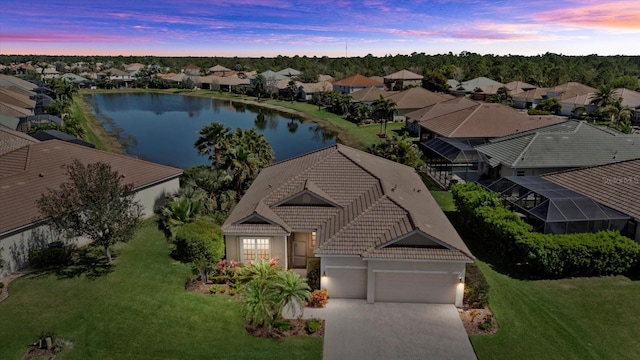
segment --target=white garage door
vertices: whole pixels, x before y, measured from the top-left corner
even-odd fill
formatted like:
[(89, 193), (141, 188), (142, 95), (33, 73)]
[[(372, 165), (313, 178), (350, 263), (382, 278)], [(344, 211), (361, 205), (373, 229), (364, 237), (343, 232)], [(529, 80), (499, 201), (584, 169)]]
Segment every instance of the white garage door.
[(347, 269), (331, 268), (326, 270), (327, 273), (327, 277), (324, 281), (330, 298), (345, 298), (362, 299), (366, 298), (367, 276), (367, 269)]
[(456, 291), (456, 287), (458, 283), (458, 275), (450, 274), (399, 273), (395, 273), (375, 272), (375, 302), (398, 302), (421, 303), (442, 303), (451, 304), (455, 303)]

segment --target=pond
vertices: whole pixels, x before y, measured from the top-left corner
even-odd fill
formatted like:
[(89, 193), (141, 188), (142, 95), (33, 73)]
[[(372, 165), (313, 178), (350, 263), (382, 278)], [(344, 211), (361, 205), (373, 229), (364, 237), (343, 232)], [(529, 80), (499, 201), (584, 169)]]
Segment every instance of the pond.
[(115, 135), (125, 144), (127, 154), (149, 161), (185, 169), (196, 165), (211, 164), (206, 156), (199, 156), (193, 145), (199, 137), (199, 130), (212, 122), (220, 122), (234, 130), (238, 128), (246, 129), (254, 127), (265, 136), (273, 148), (277, 162), (281, 161), (334, 144), (336, 135), (321, 128), (315, 123), (302, 121), (293, 115), (243, 103), (210, 98), (176, 95), (144, 93), (136, 94), (93, 94), (84, 96), (93, 112), (109, 132)]

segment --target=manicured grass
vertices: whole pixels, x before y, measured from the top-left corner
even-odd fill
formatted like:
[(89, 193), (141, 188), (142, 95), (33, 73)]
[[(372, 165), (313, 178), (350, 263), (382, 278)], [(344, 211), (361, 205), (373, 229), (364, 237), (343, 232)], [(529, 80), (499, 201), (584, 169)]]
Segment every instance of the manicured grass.
[(490, 306), (501, 328), (496, 334), (488, 336), (472, 336), (471, 340), (479, 359), (628, 359), (637, 358), (640, 351), (640, 309), (637, 304), (640, 297), (640, 282), (621, 276), (532, 281), (517, 280), (494, 270), (486, 263), (476, 261), (490, 284)]
[(442, 190), (430, 190), (431, 195), (432, 195), (440, 207), (444, 212), (451, 212), (456, 210), (455, 204), (451, 192)]
[(155, 227), (154, 221), (147, 221), (133, 241), (116, 248), (117, 257), (111, 272), (101, 276), (93, 276), (95, 272), (72, 273), (80, 268), (70, 269), (63, 273), (34, 274), (17, 280), (11, 284), (9, 298), (0, 304), (0, 359), (19, 359), (28, 347), (43, 331), (52, 332), (73, 342), (73, 349), (58, 359), (286, 359), (320, 359), (322, 355), (322, 340), (317, 338), (289, 338), (283, 341), (255, 338), (247, 333), (244, 327), (245, 323), (239, 314), (240, 303), (230, 297), (197, 294), (184, 291), (184, 283), (191, 273), (189, 266), (173, 262), (168, 255), (169, 249), (162, 235)]

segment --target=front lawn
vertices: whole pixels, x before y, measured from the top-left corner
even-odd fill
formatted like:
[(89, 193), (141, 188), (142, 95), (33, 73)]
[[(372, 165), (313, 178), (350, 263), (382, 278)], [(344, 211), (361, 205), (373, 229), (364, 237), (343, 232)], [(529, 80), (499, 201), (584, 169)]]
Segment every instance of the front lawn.
[(112, 271), (100, 276), (100, 268), (72, 268), (63, 272), (35, 274), (17, 280), (10, 285), (10, 296), (0, 306), (0, 359), (19, 359), (30, 344), (43, 332), (51, 332), (73, 342), (73, 350), (57, 358), (64, 359), (269, 359), (297, 358), (302, 359), (320, 359), (322, 355), (322, 340), (317, 338), (295, 337), (281, 342), (270, 339), (254, 338), (244, 328), (245, 322), (239, 314), (240, 303), (227, 296), (214, 296), (191, 293), (184, 290), (185, 280), (192, 274), (189, 266), (172, 261), (168, 255), (169, 250), (163, 236), (155, 227), (155, 223), (150, 220), (144, 223), (136, 238), (129, 243), (116, 247), (116, 257)]
[(527, 281), (515, 279), (494, 270), (487, 263), (476, 261), (490, 284), (490, 306), (501, 328), (496, 334), (487, 336), (472, 336), (471, 340), (480, 360), (489, 359), (626, 359), (637, 358), (640, 351), (640, 309), (637, 304), (640, 297), (640, 283), (623, 276)]

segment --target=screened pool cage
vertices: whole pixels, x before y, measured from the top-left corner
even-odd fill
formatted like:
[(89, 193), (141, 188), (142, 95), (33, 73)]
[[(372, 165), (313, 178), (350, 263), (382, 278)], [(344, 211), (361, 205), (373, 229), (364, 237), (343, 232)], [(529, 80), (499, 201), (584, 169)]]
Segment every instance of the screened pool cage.
[(477, 181), (479, 177), (479, 162), (486, 161), (486, 157), (473, 148), (469, 141), (438, 137), (419, 143), (426, 157), (427, 169), (430, 175), (447, 188), (451, 180), (460, 181)]
[(509, 203), (514, 211), (522, 215), (525, 220), (538, 232), (558, 234), (572, 233), (595, 232), (602, 230), (618, 230), (622, 232), (629, 221), (630, 217), (595, 201), (587, 197), (537, 176), (515, 177), (511, 176), (502, 178), (486, 186), (489, 190), (499, 193), (503, 199)]

